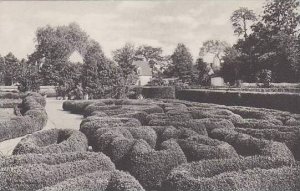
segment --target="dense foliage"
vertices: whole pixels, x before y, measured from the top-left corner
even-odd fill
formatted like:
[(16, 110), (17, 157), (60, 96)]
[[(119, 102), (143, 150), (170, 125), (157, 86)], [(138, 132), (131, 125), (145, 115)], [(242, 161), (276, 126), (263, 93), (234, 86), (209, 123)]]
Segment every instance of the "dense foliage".
[(266, 70), (270, 70), (272, 74), (271, 80), (274, 82), (299, 82), (300, 67), (299, 63), (300, 59), (299, 32), (298, 28), (300, 21), (300, 16), (298, 11), (299, 5), (299, 1), (295, 0), (271, 0), (273, 1), (268, 1), (264, 7), (264, 11), (261, 17), (255, 23), (256, 17), (252, 11), (245, 8), (243, 14), (236, 14), (242, 10), (238, 10), (234, 12), (231, 20), (236, 30), (237, 22), (241, 20), (255, 22), (251, 27), (251, 32), (249, 35), (243, 28), (248, 28), (239, 26), (237, 31), (234, 31), (239, 34), (244, 31), (244, 38), (238, 40), (238, 42), (225, 52), (224, 61), (222, 68), (222, 73), (226, 81), (233, 82), (237, 80), (242, 80), (248, 82), (256, 82), (256, 75)]

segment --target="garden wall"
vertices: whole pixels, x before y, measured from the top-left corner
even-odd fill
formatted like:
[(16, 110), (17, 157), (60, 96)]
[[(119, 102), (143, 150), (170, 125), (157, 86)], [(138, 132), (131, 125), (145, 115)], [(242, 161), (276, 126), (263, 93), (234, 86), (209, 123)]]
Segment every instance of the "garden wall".
[(230, 91), (214, 90), (192, 89), (187, 89), (185, 90), (180, 90), (176, 92), (176, 98), (182, 100), (192, 101), (206, 103), (212, 103), (226, 105), (236, 105), (257, 107), (275, 109), (283, 110), (292, 112), (296, 113), (300, 113), (300, 94), (292, 93), (270, 92), (266, 93), (260, 92), (244, 92)]

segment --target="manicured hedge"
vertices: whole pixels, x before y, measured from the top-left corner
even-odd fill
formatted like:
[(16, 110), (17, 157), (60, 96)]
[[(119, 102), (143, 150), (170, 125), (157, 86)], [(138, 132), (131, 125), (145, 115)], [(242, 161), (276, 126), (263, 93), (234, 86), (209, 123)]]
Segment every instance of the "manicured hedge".
[(144, 140), (138, 140), (134, 145), (126, 163), (127, 169), (130, 173), (132, 175), (137, 179), (146, 190), (157, 189), (160, 187), (161, 183), (167, 176), (170, 171), (175, 167), (181, 164), (186, 162), (186, 158), (185, 158), (184, 154), (179, 146), (174, 140), (170, 140), (163, 142), (161, 150), (157, 151), (153, 150)]
[(7, 120), (4, 120), (0, 121), (0, 141), (2, 141), (22, 136), (40, 130), (46, 125), (48, 117), (44, 107), (45, 103), (46, 103), (45, 98), (38, 94), (30, 93), (29, 93), (23, 98), (22, 102), (19, 107), (20, 107), (20, 116), (13, 117)]
[(162, 87), (156, 86), (152, 86), (154, 87), (143, 87), (142, 92), (142, 94), (144, 98), (157, 99), (175, 99), (175, 87), (169, 86), (160, 86)]
[[(99, 102), (96, 100), (80, 100), (72, 101), (74, 100), (63, 101), (63, 106), (62, 106), (65, 111), (69, 111), (73, 113), (80, 114), (84, 114), (84, 111), (86, 107), (90, 105), (96, 103), (94, 102)], [(103, 104), (105, 105), (104, 102)]]
[(241, 116), (234, 113), (226, 109), (206, 108), (194, 107), (190, 107), (189, 110), (191, 114), (194, 119), (212, 118), (221, 119), (227, 119), (233, 122), (234, 123), (240, 123), (244, 121), (244, 120)]
[(139, 120), (142, 125), (146, 125), (148, 123), (147, 118), (148, 114), (144, 111), (128, 111), (127, 113), (123, 114), (116, 115), (113, 117), (122, 118), (134, 118), (138, 120)]
[(0, 108), (14, 108), (14, 107), (19, 105), (20, 103), (21, 105), (22, 100), (20, 99), (4, 99), (0, 100)]
[(44, 188), (39, 190), (40, 191), (77, 191), (88, 190), (92, 191), (96, 190), (103, 191), (144, 191), (143, 187), (139, 183), (135, 178), (128, 173), (116, 170), (114, 171), (99, 171), (92, 173), (86, 174), (72, 179), (68, 179), (53, 186)]
[(73, 152), (78, 151), (78, 152), (87, 150), (88, 144), (86, 136), (82, 133), (80, 131), (68, 129), (52, 129), (36, 132), (31, 135), (29, 135), (22, 139), (16, 146), (13, 151), (13, 155), (14, 154), (36, 153), (41, 154), (48, 153), (52, 153)]
[(285, 143), (288, 147), (293, 153), (296, 159), (299, 160), (300, 158), (300, 149), (299, 151), (300, 143), (300, 131), (299, 127), (295, 127), (299, 129), (298, 130), (287, 132), (283, 132), (279, 131), (276, 129), (248, 129), (238, 128), (234, 130), (237, 131), (237, 132), (247, 134), (257, 138), (262, 139), (271, 140), (280, 142)]
[[(101, 153), (83, 153), (81, 154), (68, 153), (64, 154), (56, 154), (52, 155), (48, 154), (43, 155), (35, 155), (29, 154), (29, 160), (31, 160), (31, 164), (23, 164), (19, 166), (10, 166), (4, 165), (0, 170), (0, 190), (35, 190), (40, 189), (47, 186), (51, 186), (56, 184), (69, 178), (74, 178), (74, 177), (97, 171), (111, 171), (115, 169), (114, 165), (108, 157)], [(20, 157), (23, 158), (23, 162), (26, 162), (26, 156), (19, 155), (15, 160)], [(1, 162), (6, 164), (5, 157)], [(37, 163), (34, 159), (33, 155), (37, 157)], [(11, 157), (7, 160), (11, 161), (13, 159)]]
[(0, 99), (20, 99), (22, 96), (23, 95), (19, 93), (9, 92), (0, 92)]
[(202, 123), (197, 121), (198, 120), (177, 121), (171, 120), (161, 120), (157, 119), (159, 120), (153, 120), (149, 121), (148, 125), (151, 126), (173, 126), (177, 128), (187, 128), (192, 130), (202, 135), (207, 135), (207, 132), (205, 127)]
[(214, 159), (237, 158), (238, 156), (234, 148), (230, 145), (228, 143), (209, 138), (206, 136), (196, 135), (198, 136), (192, 136), (188, 138), (184, 139), (180, 139), (177, 141), (184, 153), (187, 158), (188, 161), (197, 161), (207, 159)]
[(296, 113), (300, 113), (300, 94), (282, 93), (272, 93), (250, 92), (245, 92), (223, 91), (208, 90), (196, 89), (189, 89), (187, 90), (181, 90), (176, 92), (176, 98), (183, 100), (194, 101), (208, 103), (212, 103), (230, 105), (237, 105), (257, 107), (276, 109), (293, 112)]
[(243, 159), (233, 159), (211, 160), (184, 164), (179, 167), (172, 170), (167, 180), (163, 182), (162, 190), (167, 191), (205, 191), (209, 190), (214, 191), (220, 190), (224, 191), (241, 190), (262, 190), (266, 191), (285, 190), (295, 191), (300, 189), (299, 179), (300, 171), (299, 167), (296, 168), (284, 167), (291, 164), (290, 162), (278, 160), (278, 159), (262, 157), (248, 157)]
[(123, 107), (120, 105), (105, 105), (104, 103), (100, 102), (101, 103), (97, 103), (91, 104), (86, 107), (85, 107), (84, 111), (84, 115), (87, 116), (88, 116), (95, 111), (101, 111), (108, 114), (107, 111), (113, 110), (117, 110), (117, 111)]
[(222, 129), (218, 128), (220, 129), (214, 129), (211, 133), (211, 137), (214, 138), (224, 141), (228, 143), (234, 147), (238, 154), (245, 156), (260, 155), (276, 157), (285, 157), (290, 159), (294, 159), (294, 157), (292, 153), (284, 143), (281, 143), (273, 141), (269, 141), (262, 139), (258, 139), (246, 134), (239, 133), (233, 130), (226, 129)]

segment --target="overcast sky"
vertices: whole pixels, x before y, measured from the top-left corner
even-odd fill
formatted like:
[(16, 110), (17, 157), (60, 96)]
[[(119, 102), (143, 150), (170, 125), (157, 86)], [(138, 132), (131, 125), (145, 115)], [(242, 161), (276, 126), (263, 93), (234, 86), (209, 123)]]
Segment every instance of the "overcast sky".
[(45, 1), (39, 2), (35, 1), (27, 2), (16, 1), (12, 2), (0, 2), (0, 54), (5, 56), (8, 52), (12, 52), (19, 58), (23, 58), (34, 51), (35, 42), (34, 41), (36, 28), (49, 24), (53, 26), (62, 25), (66, 25), (72, 22), (76, 21), (89, 36), (99, 42), (107, 56), (111, 57), (111, 51), (122, 46), (128, 41), (136, 45), (145, 44), (162, 47), (165, 54), (171, 54), (178, 43), (184, 43), (190, 50), (195, 60), (198, 56), (199, 50), (204, 40), (215, 39), (225, 40), (231, 44), (236, 41), (229, 19), (233, 11), (241, 7), (247, 7), (254, 10), (257, 14), (261, 13), (264, 0), (199, 0), (197, 1), (83, 1), (69, 2)]

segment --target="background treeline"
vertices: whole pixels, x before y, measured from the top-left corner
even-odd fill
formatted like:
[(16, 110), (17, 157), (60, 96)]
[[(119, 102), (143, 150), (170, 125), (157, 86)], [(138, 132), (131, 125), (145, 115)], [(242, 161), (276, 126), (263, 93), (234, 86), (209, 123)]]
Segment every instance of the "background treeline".
[[(71, 97), (79, 99), (86, 95), (92, 98), (112, 97), (117, 98), (123, 97), (128, 94), (130, 86), (136, 84), (137, 78), (137, 70), (133, 63), (137, 60), (147, 61), (151, 67), (153, 78), (149, 85), (192, 85), (209, 85), (211, 77), (217, 75), (221, 76), (232, 85), (237, 85), (239, 81), (250, 82), (263, 82), (267, 87), (272, 82), (300, 82), (300, 45), (299, 26), (300, 18), (298, 10), (300, 1), (294, 0), (268, 0), (264, 6), (264, 12), (260, 15), (256, 15), (253, 11), (243, 7), (233, 12), (230, 18), (234, 30), (234, 34), (238, 36), (238, 41), (231, 47), (227, 42), (213, 39), (205, 41), (200, 48), (199, 55), (195, 62), (188, 48), (180, 42), (171, 55), (163, 55), (163, 48), (144, 45), (137, 47), (129, 43), (112, 52), (112, 60), (104, 55), (99, 43), (92, 39), (75, 22), (65, 26), (47, 26), (37, 29), (35, 41), (35, 51), (26, 59), (18, 60), (12, 53), (0, 58), (0, 83), (7, 85), (18, 83), (20, 91), (30, 90), (37, 91), (40, 85), (53, 85), (57, 87), (58, 95)], [(81, 64), (71, 62), (69, 58), (75, 50), (84, 58)], [(213, 63), (206, 63), (203, 59), (208, 54), (213, 55)], [(167, 84), (165, 78), (173, 78)]]

